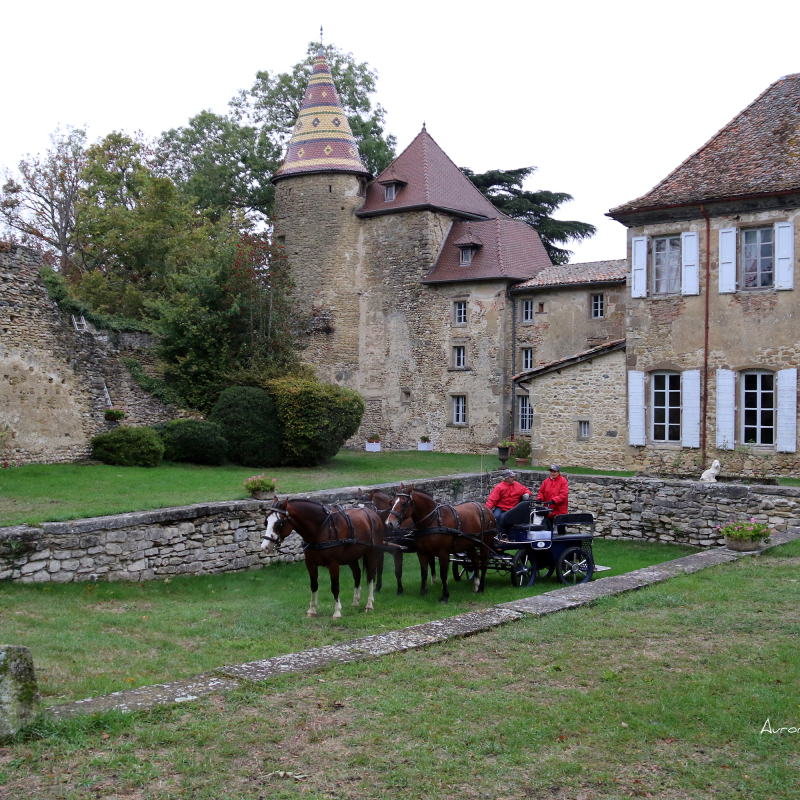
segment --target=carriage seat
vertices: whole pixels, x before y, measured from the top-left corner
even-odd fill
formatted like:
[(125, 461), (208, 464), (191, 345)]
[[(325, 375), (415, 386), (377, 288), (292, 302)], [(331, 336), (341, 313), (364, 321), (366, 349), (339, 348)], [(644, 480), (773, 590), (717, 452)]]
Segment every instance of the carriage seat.
[(594, 516), (590, 513), (571, 513), (556, 515), (552, 520), (553, 530), (561, 533), (564, 529), (558, 526), (581, 526), (586, 525), (590, 526), (592, 534), (594, 533)]

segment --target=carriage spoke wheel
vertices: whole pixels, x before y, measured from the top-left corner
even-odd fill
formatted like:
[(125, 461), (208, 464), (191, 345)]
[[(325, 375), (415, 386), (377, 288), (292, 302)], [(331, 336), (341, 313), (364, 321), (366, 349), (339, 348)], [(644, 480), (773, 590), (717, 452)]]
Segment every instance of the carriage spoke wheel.
[(515, 554), (511, 566), (511, 577), (512, 585), (518, 588), (523, 588), (532, 586), (536, 580), (537, 574), (537, 569), (534, 555), (529, 548), (525, 547), (520, 549)]
[(591, 556), (584, 548), (573, 547), (564, 551), (557, 563), (556, 567), (558, 578), (563, 584), (572, 585), (585, 583), (591, 579), (594, 569), (594, 564)]
[[(476, 572), (469, 567), (467, 567), (465, 563), (452, 561), (452, 571), (454, 580), (459, 581), (465, 576), (470, 580), (474, 580)], [(464, 553), (455, 554), (458, 558), (462, 558), (466, 561), (469, 557)]]

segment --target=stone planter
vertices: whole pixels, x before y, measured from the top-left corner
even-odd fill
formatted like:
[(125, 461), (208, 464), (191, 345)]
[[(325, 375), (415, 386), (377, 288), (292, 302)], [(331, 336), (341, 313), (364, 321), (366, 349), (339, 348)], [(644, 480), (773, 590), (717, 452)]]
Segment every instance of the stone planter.
[(367, 452), (381, 452), (381, 442), (371, 442), (367, 441), (365, 446)]
[(729, 549), (742, 552), (751, 552), (761, 550), (761, 543), (757, 541), (742, 539), (737, 539), (726, 536), (725, 539), (725, 546)]
[(506, 462), (509, 458), (511, 447), (506, 447), (498, 446), (498, 457), (503, 467), (505, 467)]
[(433, 442), (424, 442), (418, 441), (417, 445), (418, 451), (433, 451)]
[(529, 459), (527, 458), (515, 458), (515, 464), (518, 466), (527, 466), (529, 463)]
[(274, 500), (277, 494), (273, 491), (255, 491), (250, 494), (254, 499), (261, 500)]

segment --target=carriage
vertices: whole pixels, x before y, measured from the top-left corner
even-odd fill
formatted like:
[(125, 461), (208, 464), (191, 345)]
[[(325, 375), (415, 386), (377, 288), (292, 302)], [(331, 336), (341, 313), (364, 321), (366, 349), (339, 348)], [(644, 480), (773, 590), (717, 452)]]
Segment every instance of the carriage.
[[(489, 568), (499, 572), (508, 572), (515, 587), (531, 587), (537, 579), (549, 578), (554, 572), (562, 583), (572, 585), (588, 582), (596, 571), (592, 551), (594, 531), (594, 519), (591, 513), (577, 513), (557, 515), (550, 522), (547, 518), (550, 510), (539, 501), (529, 500), (521, 502), (505, 514), (503, 524), (506, 532), (495, 537), (492, 554), (489, 559)], [(454, 580), (459, 580), (466, 575), (471, 577), (473, 568), (470, 560), (464, 552), (452, 555)]]

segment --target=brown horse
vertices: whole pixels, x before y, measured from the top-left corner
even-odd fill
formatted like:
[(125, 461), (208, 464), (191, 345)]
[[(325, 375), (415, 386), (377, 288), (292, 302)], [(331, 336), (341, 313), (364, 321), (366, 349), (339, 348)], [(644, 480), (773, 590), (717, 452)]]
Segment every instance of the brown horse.
[(481, 504), (474, 502), (463, 503), (456, 506), (439, 505), (430, 494), (401, 484), (386, 523), (387, 531), (395, 530), (405, 519), (411, 519), (415, 526), (415, 540), (421, 568), (422, 582), (421, 594), (427, 594), (427, 573), (428, 561), (438, 557), (443, 591), (440, 602), (445, 603), (449, 601), (448, 578), (450, 553), (467, 552), (475, 571), (474, 592), (484, 591), (490, 549), (493, 544), (496, 531), (496, 521), (491, 511)]
[(344, 509), (327, 507), (314, 501), (302, 499), (289, 499), (282, 501), (276, 501), (265, 519), (265, 529), (262, 540), (262, 549), (269, 553), (292, 532), (296, 531), (304, 541), (305, 561), (310, 579), (312, 597), (307, 616), (317, 616), (318, 584), (318, 570), (320, 566), (328, 568), (331, 578), (331, 589), (335, 602), (333, 618), (341, 617), (339, 574), (341, 564), (349, 566), (353, 572), (355, 583), (353, 606), (359, 606), (361, 594), (361, 558), (365, 560), (369, 592), (365, 611), (373, 610), (375, 576), (383, 542), (384, 524), (373, 510), (364, 508)]
[[(378, 489), (373, 489), (365, 492), (359, 488), (356, 503), (361, 507), (372, 507), (385, 524), (392, 505), (392, 499), (388, 493)], [(402, 576), (404, 551), (398, 549), (393, 554), (398, 595), (403, 594)], [(411, 520), (407, 520), (401, 525), (400, 538), (403, 540), (396, 543), (406, 546), (406, 552), (414, 552), (416, 548), (409, 549), (407, 539), (413, 533)], [(382, 576), (384, 565), (384, 553), (381, 551), (375, 591), (379, 592), (382, 587)], [(435, 561), (431, 561), (430, 566), (432, 583), (436, 581), (435, 568)]]

